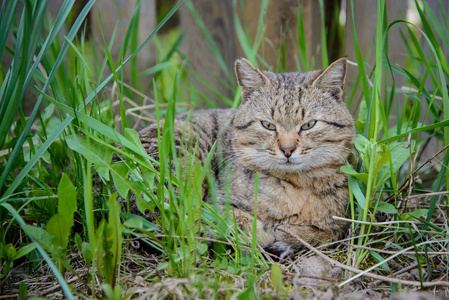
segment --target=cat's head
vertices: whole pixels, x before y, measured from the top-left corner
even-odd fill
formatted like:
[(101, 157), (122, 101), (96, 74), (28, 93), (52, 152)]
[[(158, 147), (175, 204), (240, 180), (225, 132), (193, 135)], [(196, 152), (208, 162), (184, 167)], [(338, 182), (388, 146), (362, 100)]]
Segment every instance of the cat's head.
[(328, 68), (307, 73), (285, 73), (277, 74), (270, 72), (262, 72), (243, 58), (239, 58), (234, 65), (238, 84), (243, 87), (241, 104), (235, 116), (233, 123), (233, 147), (242, 164), (252, 168), (278, 174), (292, 174), (332, 166), (338, 166), (344, 164), (353, 147), (353, 140), (355, 133), (353, 118), (347, 109), (343, 99), (343, 87), (345, 78), (347, 59), (343, 57), (331, 64)]

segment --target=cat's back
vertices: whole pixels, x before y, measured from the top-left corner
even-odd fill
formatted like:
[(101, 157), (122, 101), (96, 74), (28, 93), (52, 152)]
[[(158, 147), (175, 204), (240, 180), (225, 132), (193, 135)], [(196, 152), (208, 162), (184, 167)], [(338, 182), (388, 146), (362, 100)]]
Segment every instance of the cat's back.
[[(193, 150), (187, 145), (192, 140), (194, 144), (198, 141), (198, 147), (199, 153), (197, 153), (199, 159), (203, 160), (210, 151), (213, 145), (217, 140), (221, 142), (221, 146), (224, 148), (230, 147), (232, 133), (231, 129), (234, 116), (237, 110), (233, 109), (205, 109), (177, 114), (173, 123), (173, 137), (177, 146), (183, 144), (187, 147), (179, 147), (186, 151)], [(139, 131), (140, 140), (149, 155), (157, 159), (158, 144), (158, 127), (157, 123), (153, 123)], [(166, 121), (161, 119), (159, 125), (161, 136), (163, 133), (163, 128)]]

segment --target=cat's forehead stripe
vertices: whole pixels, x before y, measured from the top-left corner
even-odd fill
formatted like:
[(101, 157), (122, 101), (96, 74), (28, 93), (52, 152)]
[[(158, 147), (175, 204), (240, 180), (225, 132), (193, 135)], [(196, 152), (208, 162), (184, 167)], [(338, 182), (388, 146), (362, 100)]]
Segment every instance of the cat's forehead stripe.
[[(303, 89), (302, 85), (305, 81), (307, 74), (295, 73), (283, 73), (279, 74), (276, 74), (277, 84), (273, 106), (271, 110), (271, 115), (272, 119), (281, 122), (287, 128), (292, 128), (296, 125), (297, 119), (304, 119), (305, 111), (301, 104), (301, 99), (303, 95)], [(285, 118), (285, 116), (293, 116), (293, 118)]]

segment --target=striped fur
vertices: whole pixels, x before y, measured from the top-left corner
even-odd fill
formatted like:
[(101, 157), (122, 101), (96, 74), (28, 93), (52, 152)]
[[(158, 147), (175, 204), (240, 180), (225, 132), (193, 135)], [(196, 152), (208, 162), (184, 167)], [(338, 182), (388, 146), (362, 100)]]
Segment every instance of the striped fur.
[[(232, 170), (232, 206), (239, 226), (251, 236), (254, 211), (254, 193), (255, 173), (259, 172), (259, 187), (257, 205), (257, 239), (260, 245), (269, 251), (280, 254), (295, 251), (302, 248), (298, 241), (277, 229), (286, 227), (312, 244), (334, 241), (344, 233), (346, 226), (331, 216), (345, 216), (348, 197), (347, 176), (339, 170), (351, 154), (355, 132), (352, 116), (346, 108), (342, 95), (346, 69), (346, 58), (341, 58), (326, 69), (304, 73), (289, 73), (277, 74), (258, 70), (245, 59), (236, 60), (236, 74), (238, 83), (242, 86), (242, 102), (238, 110), (220, 109), (196, 111), (190, 120), (185, 114), (177, 116), (175, 122), (175, 139), (182, 154), (191, 151), (182, 140), (183, 133), (198, 139), (197, 159), (203, 162), (215, 141), (219, 140), (219, 147), (214, 157), (212, 169), (216, 171), (219, 192), (224, 189), (226, 176), (221, 171), (224, 164), (230, 165)], [(158, 159), (156, 126), (152, 125), (140, 131), (140, 139), (150, 155)]]

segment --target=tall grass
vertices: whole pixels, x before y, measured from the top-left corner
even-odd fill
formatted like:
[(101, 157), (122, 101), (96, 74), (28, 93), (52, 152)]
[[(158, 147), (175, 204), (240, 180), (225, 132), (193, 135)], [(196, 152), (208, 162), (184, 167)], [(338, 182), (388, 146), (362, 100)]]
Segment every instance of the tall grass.
[[(44, 260), (57, 279), (67, 298), (72, 299), (74, 291), (68, 287), (65, 276), (77, 276), (91, 288), (88, 297), (100, 292), (110, 299), (119, 299), (133, 292), (127, 279), (126, 256), (137, 238), (163, 255), (157, 268), (146, 272), (148, 280), (157, 285), (159, 271), (169, 277), (188, 278), (197, 291), (189, 296), (203, 297), (226, 290), (226, 296), (253, 297), (260, 295), (264, 283), (282, 297), (293, 290), (294, 281), (284, 282), (282, 271), (288, 269), (287, 265), (278, 266), (269, 256), (263, 256), (256, 242), (238, 229), (235, 220), (227, 220), (215, 205), (217, 191), (210, 170), (215, 145), (202, 168), (191, 159), (180, 161), (173, 138), (173, 124), (176, 112), (185, 109), (189, 95), (194, 103), (199, 89), (189, 81), (189, 74), (198, 77), (184, 61), (176, 60), (184, 57), (178, 48), (183, 36), (174, 37), (172, 45), (161, 37), (155, 41), (160, 53), (157, 65), (138, 75), (136, 69), (136, 56), (183, 3), (177, 3), (141, 46), (136, 45), (140, 7), (138, 1), (118, 62), (109, 53), (115, 39), (102, 41), (102, 54), (96, 57), (93, 42), (75, 38), (94, 1), (88, 2), (64, 37), (60, 34), (75, 1), (64, 1), (55, 22), (46, 23), (47, 1), (25, 1), (18, 26), (11, 26), (11, 20), (15, 17), (18, 1), (3, 1), (0, 16), (0, 57), (9, 51), (14, 57), (11, 66), (2, 66), (0, 96), (0, 143), (3, 153), (0, 157), (0, 217), (2, 221), (0, 255), (2, 287), (18, 262), (32, 263), (33, 258)], [(356, 140), (357, 164), (343, 167), (349, 178), (350, 195), (348, 211), (352, 234), (340, 243), (342, 251), (328, 255), (353, 267), (382, 274), (393, 272), (394, 264), (388, 264), (399, 257), (418, 264), (421, 284), (426, 280), (421, 270), (425, 267), (429, 275), (435, 266), (427, 253), (447, 248), (446, 217), (443, 224), (434, 223), (439, 204), (447, 204), (447, 197), (440, 193), (448, 188), (448, 150), (441, 152), (439, 174), (426, 170), (429, 182), (416, 181), (418, 165), (426, 162), (419, 159), (428, 139), (435, 138), (443, 145), (449, 144), (449, 103), (446, 80), (449, 70), (443, 49), (449, 45), (447, 21), (438, 22), (427, 3), (415, 3), (423, 27), (400, 20), (388, 24), (386, 2), (379, 0), (377, 10), (377, 25), (375, 35), (375, 65), (369, 66), (362, 56), (357, 36), (361, 34), (354, 25), (354, 2), (350, 1), (352, 30), (358, 76), (353, 90), (347, 90), (348, 105), (359, 96)], [(148, 156), (132, 126), (128, 99), (143, 98), (139, 75), (154, 75), (152, 83), (154, 111), (139, 113), (161, 124), (159, 145), (160, 163)], [(234, 23), (238, 39), (247, 58), (256, 65), (267, 65), (259, 54), (264, 38), (268, 1), (262, 1), (256, 37), (248, 37), (244, 21), (235, 15)], [(388, 55), (389, 34), (403, 24), (401, 35), (409, 55), (407, 68), (391, 64)], [(189, 0), (185, 6), (193, 15), (228, 80), (232, 81), (233, 71), (227, 69), (209, 30)], [(301, 9), (298, 4), (298, 70), (310, 71)], [(117, 86), (121, 128), (116, 128), (110, 100), (104, 90), (111, 84)], [(22, 101), (31, 84), (35, 86), (37, 101), (29, 116), (25, 116)], [(97, 276), (84, 276), (67, 257), (78, 254), (84, 266)], [(322, 25), (321, 60), (324, 68), (328, 61), (325, 29)], [(123, 82), (123, 67), (132, 65), (132, 89)], [(241, 92), (237, 88), (231, 102), (225, 95), (219, 95), (229, 106), (238, 107)], [(202, 183), (208, 180), (212, 202), (203, 203)], [(129, 201), (135, 201), (139, 209), (148, 219), (129, 213)], [(409, 88), (405, 90), (395, 85), (398, 77), (404, 77)], [(14, 47), (8, 48), (5, 41), (10, 32), (14, 37)], [(243, 287), (232, 287), (236, 277), (246, 281)], [(192, 159), (198, 148), (197, 141), (191, 140)], [(352, 282), (358, 276), (348, 275), (341, 285)], [(418, 198), (417, 207), (411, 209), (405, 204)], [(430, 53), (423, 50), (422, 43), (428, 43)], [(20, 294), (27, 295), (27, 287), (22, 285)], [(323, 1), (319, 1), (322, 19), (324, 14)], [(104, 77), (107, 65), (113, 73)], [(118, 206), (117, 195), (122, 199), (123, 207)], [(404, 103), (398, 101), (399, 95), (405, 95)], [(239, 1), (233, 1), (235, 11)], [(392, 283), (391, 291), (399, 287)]]

